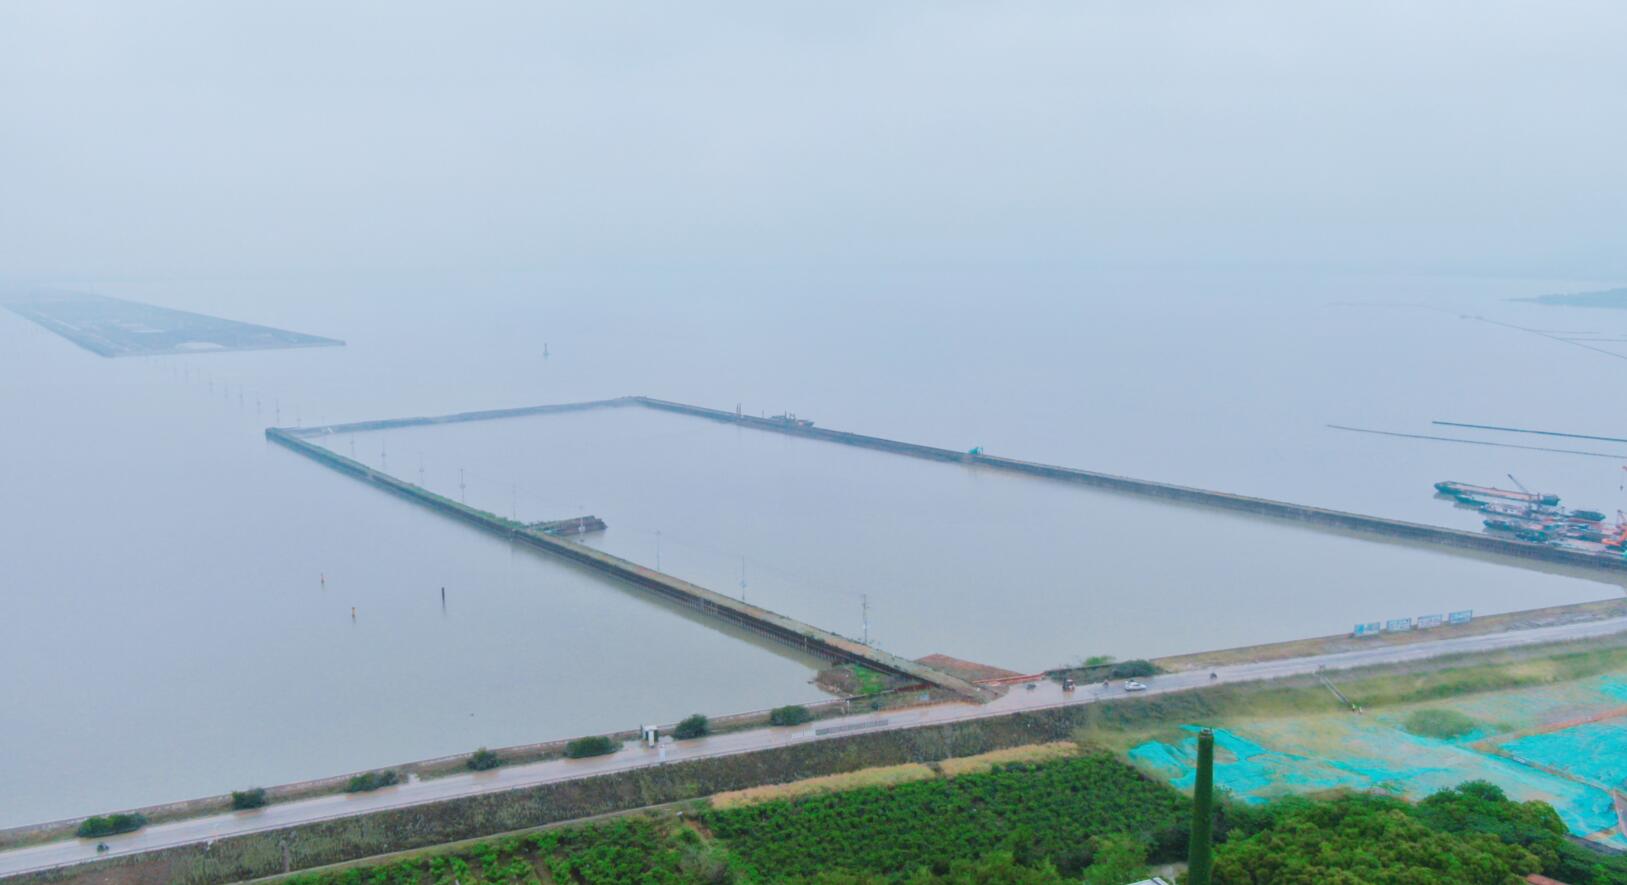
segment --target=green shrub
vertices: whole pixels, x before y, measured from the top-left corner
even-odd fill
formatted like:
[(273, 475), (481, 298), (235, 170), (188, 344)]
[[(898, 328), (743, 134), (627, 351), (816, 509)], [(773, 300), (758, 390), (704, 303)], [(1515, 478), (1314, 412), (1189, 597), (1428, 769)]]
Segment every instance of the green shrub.
[(569, 741), (566, 746), (565, 755), (569, 758), (583, 758), (610, 754), (614, 752), (616, 747), (608, 737), (600, 736), (590, 736)]
[(352, 776), (346, 787), (346, 792), (362, 792), (374, 790), (399, 783), (400, 779), (398, 774), (394, 769), (375, 772), (369, 772)]
[(1478, 725), (1476, 720), (1456, 710), (1444, 709), (1423, 709), (1410, 714), (1405, 722), (1405, 729), (1413, 734), (1441, 739), (1457, 738), (1475, 731)]
[(503, 764), (501, 758), (495, 753), (484, 747), (480, 747), (469, 758), (466, 763), (467, 767), (471, 770), (478, 771), (490, 770)]
[(262, 807), (268, 803), (265, 789), (257, 787), (242, 791), (233, 791), (231, 795), (232, 809), (237, 810), (244, 810)]
[(775, 726), (789, 726), (802, 724), (810, 721), (813, 717), (811, 713), (804, 705), (788, 705), (772, 709), (770, 716), (770, 725)]
[(1159, 671), (1157, 667), (1149, 661), (1141, 659), (1122, 662), (1114, 665), (1110, 671), (1110, 676), (1117, 679), (1136, 678), (1156, 675)]
[(1212, 880), (1215, 885), (1267, 885), (1319, 882), (1495, 883), (1522, 881), (1529, 874), (1543, 871), (1543, 861), (1525, 846), (1501, 838), (1496, 832), (1463, 829), (1455, 832), (1434, 828), (1411, 805), (1389, 797), (1357, 795), (1316, 802), (1294, 797), (1274, 804), (1269, 828), (1242, 838), (1231, 837), (1216, 847)]
[(120, 813), (107, 816), (93, 816), (84, 820), (75, 833), (82, 837), (97, 837), (135, 831), (147, 823), (147, 817), (138, 813)]
[(676, 725), (673, 734), (676, 739), (684, 740), (702, 737), (710, 734), (709, 718), (702, 714), (697, 713), (685, 718)]
[(1148, 845), (1134, 837), (1126, 835), (1108, 835), (1094, 839), (1092, 862), (1083, 872), (1084, 885), (1121, 885), (1145, 879), (1147, 872)]

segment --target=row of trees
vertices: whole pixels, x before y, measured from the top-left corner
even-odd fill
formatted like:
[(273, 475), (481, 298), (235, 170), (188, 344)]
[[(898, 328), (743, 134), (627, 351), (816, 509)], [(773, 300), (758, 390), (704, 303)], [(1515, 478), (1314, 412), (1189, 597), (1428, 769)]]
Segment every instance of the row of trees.
[[(565, 751), (566, 758), (582, 758), (613, 753), (617, 748), (609, 737), (591, 736), (568, 741)], [(349, 779), (345, 792), (361, 792), (374, 790), (402, 782), (396, 770), (382, 770), (355, 775)], [(687, 740), (707, 736), (712, 732), (708, 716), (696, 712), (676, 724), (673, 735), (677, 740)], [(266, 806), (268, 799), (265, 788), (256, 787), (231, 793), (231, 807), (235, 810), (246, 810)], [(770, 716), (772, 725), (793, 725), (809, 721), (813, 716), (804, 706), (793, 705), (775, 709)], [(470, 771), (491, 770), (504, 764), (504, 760), (494, 751), (481, 746), (464, 761)], [(129, 815), (113, 815), (123, 821)], [(104, 821), (108, 819), (97, 817), (91, 821)], [(79, 835), (100, 835), (83, 832)], [(106, 825), (98, 822), (98, 828)]]

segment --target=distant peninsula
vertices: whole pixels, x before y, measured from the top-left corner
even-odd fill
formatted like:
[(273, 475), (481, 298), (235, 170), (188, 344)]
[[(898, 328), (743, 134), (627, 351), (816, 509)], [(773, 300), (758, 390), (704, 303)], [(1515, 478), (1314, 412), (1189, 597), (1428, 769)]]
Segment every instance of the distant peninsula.
[(1608, 290), (1559, 294), (1551, 294), (1528, 298), (1511, 299), (1513, 300), (1559, 306), (1567, 306), (1620, 309), (1627, 309), (1627, 287)]
[(88, 293), (57, 291), (33, 291), (0, 296), (0, 305), (44, 327), (94, 353), (106, 357), (119, 357), (331, 346), (344, 346), (343, 341)]

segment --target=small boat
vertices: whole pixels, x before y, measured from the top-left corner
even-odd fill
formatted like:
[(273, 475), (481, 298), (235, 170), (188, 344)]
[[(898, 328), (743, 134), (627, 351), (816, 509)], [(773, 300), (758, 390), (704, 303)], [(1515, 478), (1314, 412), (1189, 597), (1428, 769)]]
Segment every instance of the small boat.
[(1537, 520), (1517, 518), (1491, 518), (1483, 521), (1485, 528), (1492, 531), (1509, 532), (1529, 531), (1540, 532), (1549, 532), (1552, 528), (1551, 524)]
[(1437, 491), (1450, 495), (1471, 495), (1481, 497), (1498, 498), (1547, 506), (1556, 506), (1560, 500), (1558, 496), (1549, 494), (1542, 494), (1480, 486), (1451, 481), (1435, 482)]

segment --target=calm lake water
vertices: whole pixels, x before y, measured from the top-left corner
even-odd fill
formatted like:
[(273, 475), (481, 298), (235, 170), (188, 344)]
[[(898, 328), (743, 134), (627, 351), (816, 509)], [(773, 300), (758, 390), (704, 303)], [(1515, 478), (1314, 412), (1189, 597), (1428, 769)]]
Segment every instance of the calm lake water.
[[(1445, 478), (1507, 485), (1506, 474), (1596, 510), (1621, 507), (1626, 445), (1433, 428), (1437, 419), (1625, 436), (1597, 393), (1614, 385), (1624, 359), (1468, 316), (1595, 339), (1627, 338), (1627, 313), (1513, 303), (1506, 298), (1600, 286), (1589, 281), (1111, 274), (1087, 276), (825, 272), (711, 274), (691, 270), (582, 278), (533, 276), (90, 282), (98, 292), (347, 340), (347, 348), (107, 361), (0, 311), (0, 401), (10, 430), (0, 442), (1, 542), (8, 610), (0, 622), (0, 826), (333, 774), (430, 756), (814, 699), (813, 662), (712, 627), (635, 592), (470, 530), (265, 443), (262, 428), (643, 394), (754, 413), (790, 410), (836, 428), (1460, 527), (1478, 520), (1431, 497), (1430, 483)], [(1465, 608), (1488, 613), (1620, 595), (1618, 585), (627, 409), (585, 414), (357, 435), (357, 457), (455, 495), (461, 466), (469, 503), (535, 520), (595, 512), (612, 526), (595, 544), (732, 593), (750, 600), (852, 636), (862, 632), (861, 597), (877, 644), (907, 656), (941, 652), (1024, 670), (1092, 654), (1155, 654), (1346, 631), (1352, 622)], [(1385, 437), (1328, 429), (1328, 423), (1598, 452), (1602, 457)]]

